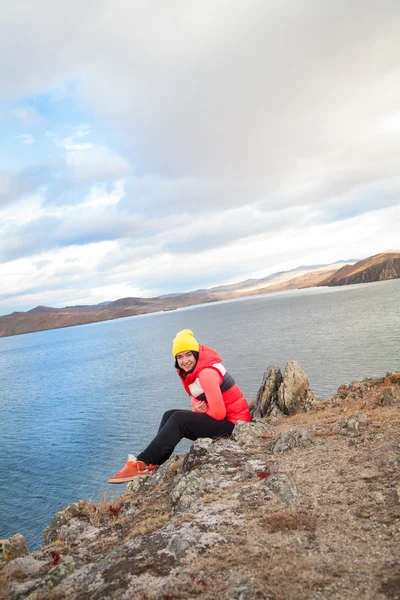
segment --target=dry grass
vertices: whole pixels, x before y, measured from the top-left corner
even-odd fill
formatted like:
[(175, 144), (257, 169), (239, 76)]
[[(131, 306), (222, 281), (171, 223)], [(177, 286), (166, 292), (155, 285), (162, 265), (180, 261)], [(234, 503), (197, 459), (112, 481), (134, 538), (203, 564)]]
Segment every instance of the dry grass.
[(291, 531), (300, 529), (308, 531), (315, 531), (316, 525), (316, 521), (315, 517), (306, 513), (298, 511), (287, 511), (264, 516), (262, 519), (262, 523), (267, 526), (268, 530), (272, 533), (280, 531)]
[(116, 521), (120, 516), (120, 511), (124, 503), (124, 499), (121, 497), (108, 497), (105, 493), (96, 504), (90, 501), (82, 503), (81, 510), (80, 509), (81, 515), (87, 517), (92, 525), (98, 527), (106, 522), (111, 520)]
[[(194, 569), (187, 565), (186, 578), (187, 586), (177, 587), (172, 594), (172, 598), (191, 598), (198, 597), (211, 600), (233, 598), (250, 598), (268, 600), (283, 600), (276, 590), (276, 586), (272, 586), (269, 580), (268, 571), (264, 567), (270, 559), (269, 554), (259, 554), (255, 555), (249, 554), (244, 559), (243, 552), (243, 547), (236, 543), (228, 542), (221, 547), (212, 550), (207, 550), (198, 558)], [(253, 577), (252, 566), (257, 570), (257, 577)], [(246, 594), (247, 583), (250, 591), (251, 596)], [(227, 572), (229, 574), (230, 584), (227, 585)], [(244, 586), (244, 595), (239, 591)], [(234, 591), (235, 586), (240, 589)]]
[(138, 536), (142, 536), (150, 534), (160, 529), (169, 522), (171, 514), (168, 512), (157, 514), (152, 514), (145, 519), (138, 520), (135, 524), (130, 530), (128, 536), (124, 539), (127, 541), (131, 540)]
[(192, 514), (185, 513), (181, 513), (181, 514), (174, 515), (170, 520), (170, 521), (175, 527), (179, 527), (181, 525), (185, 523), (194, 521), (196, 520), (196, 516)]

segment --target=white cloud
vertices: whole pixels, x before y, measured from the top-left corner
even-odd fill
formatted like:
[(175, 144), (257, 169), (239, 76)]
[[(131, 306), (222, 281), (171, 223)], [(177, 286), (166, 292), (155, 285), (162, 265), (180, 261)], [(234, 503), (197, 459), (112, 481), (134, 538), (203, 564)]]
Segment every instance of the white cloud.
[(107, 148), (93, 145), (87, 148), (85, 144), (81, 144), (80, 148), (69, 151), (66, 157), (66, 164), (68, 169), (74, 182), (82, 182), (96, 180), (107, 180), (111, 178), (118, 178), (123, 176), (129, 174), (130, 170), (129, 164), (121, 157)]
[(93, 148), (94, 144), (91, 142), (79, 142), (75, 141), (78, 140), (91, 134), (90, 126), (84, 124), (76, 127), (74, 134), (64, 139), (60, 140), (55, 135), (50, 132), (48, 132), (49, 137), (52, 137), (54, 142), (68, 151), (85, 150)]
[(22, 134), (16, 137), (16, 139), (20, 141), (22, 141), (20, 142), (27, 145), (31, 145), (34, 144), (35, 140), (34, 136), (30, 134)]
[[(267, 271), (287, 265), (321, 262), (371, 254), (397, 244), (393, 220), (398, 218), (400, 183), (398, 175), (399, 137), (400, 45), (398, 31), (400, 4), (395, 0), (319, 3), (312, 0), (252, 0), (251, 7), (243, 0), (169, 2), (125, 0), (101, 3), (59, 0), (41, 8), (10, 3), (0, 8), (0, 94), (19, 103), (14, 116), (28, 133), (36, 117), (26, 98), (32, 93), (48, 94), (52, 103), (69, 95), (84, 116), (59, 125), (49, 123), (47, 136), (61, 155), (57, 168), (47, 173), (2, 173), (0, 193), (10, 225), (0, 230), (14, 252), (41, 252), (46, 262), (66, 243), (84, 258), (87, 244), (99, 253), (90, 273), (64, 292), (81, 298), (93, 296), (78, 290), (91, 287), (100, 295), (128, 290), (172, 291), (193, 284), (194, 270), (200, 285)], [(57, 277), (48, 270), (39, 285), (49, 290)], [(72, 281), (76, 263), (69, 263), (62, 273)], [(71, 82), (80, 82), (74, 97)], [(8, 56), (13, 56), (13, 68), (10, 72)], [(35, 151), (40, 142), (35, 130)], [(23, 36), (25, 44), (15, 44)]]
[(28, 223), (42, 214), (42, 205), (43, 199), (40, 194), (33, 194), (25, 198), (23, 202), (16, 203), (2, 207), (0, 210), (0, 237), (4, 235), (6, 229), (11, 228), (17, 231), (18, 227)]
[(93, 148), (94, 144), (90, 142), (82, 143), (78, 143), (74, 142), (72, 138), (66, 138), (63, 142), (63, 147), (67, 150), (73, 151), (82, 150), (87, 150)]
[(45, 119), (38, 112), (35, 108), (29, 105), (20, 105), (15, 107), (10, 110), (11, 117), (16, 120), (20, 127), (25, 129), (27, 128), (29, 129), (33, 127), (41, 126), (45, 123)]
[(87, 197), (77, 208), (94, 208), (101, 209), (110, 206), (117, 205), (125, 195), (124, 184), (122, 180), (118, 180), (109, 193), (104, 184), (98, 185), (92, 187)]
[[(217, 250), (206, 250), (195, 255), (183, 252), (177, 255), (161, 252), (151, 253), (151, 246), (144, 248), (143, 254), (116, 241), (87, 244), (83, 254), (79, 246), (73, 246), (42, 253), (39, 258), (26, 258), (0, 265), (0, 280), (8, 282), (7, 293), (0, 294), (0, 312), (4, 314), (11, 304), (14, 308), (28, 309), (38, 304), (49, 304), (56, 307), (79, 303), (91, 304), (128, 296), (151, 296), (176, 291), (188, 291), (197, 287), (205, 287), (225, 282), (229, 283), (249, 277), (261, 277), (280, 270), (292, 269), (302, 264), (327, 263), (349, 258), (360, 258), (398, 245), (398, 224), (400, 217), (400, 207), (397, 206), (345, 220), (340, 223), (327, 223), (305, 228), (290, 227), (283, 233), (278, 231), (252, 237), (225, 246)], [(200, 285), (192, 285), (194, 272)], [(382, 248), (383, 238), (388, 246)], [(119, 252), (120, 262), (114, 259)]]
[[(19, 171), (9, 171), (11, 170), (0, 171), (0, 209), (15, 202), (20, 202), (43, 188), (45, 183), (44, 178), (45, 170), (41, 164), (39, 167), (30, 168), (28, 167)], [(47, 165), (48, 171), (51, 171), (51, 166)]]

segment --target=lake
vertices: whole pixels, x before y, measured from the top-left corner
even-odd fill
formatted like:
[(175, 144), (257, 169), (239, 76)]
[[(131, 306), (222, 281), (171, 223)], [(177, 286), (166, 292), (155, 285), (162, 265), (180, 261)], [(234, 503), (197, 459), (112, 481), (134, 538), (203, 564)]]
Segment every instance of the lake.
[[(107, 478), (122, 468), (129, 452), (136, 454), (149, 442), (164, 411), (170, 408), (189, 408), (188, 399), (173, 367), (172, 340), (179, 329), (191, 328), (199, 342), (216, 348), (250, 402), (254, 400), (267, 365), (278, 365), (283, 370), (288, 360), (297, 359), (308, 374), (312, 391), (321, 399), (332, 395), (340, 384), (400, 369), (400, 279), (391, 281), (331, 288), (314, 288), (257, 296), (105, 322), (35, 333), (0, 339), (0, 461), (0, 539), (21, 532), (33, 549), (40, 546), (42, 533), (52, 515), (61, 508), (80, 499), (96, 500), (105, 492), (116, 495), (123, 492), (126, 485), (114, 486), (107, 484)], [(182, 442), (177, 450), (187, 449), (189, 442)]]

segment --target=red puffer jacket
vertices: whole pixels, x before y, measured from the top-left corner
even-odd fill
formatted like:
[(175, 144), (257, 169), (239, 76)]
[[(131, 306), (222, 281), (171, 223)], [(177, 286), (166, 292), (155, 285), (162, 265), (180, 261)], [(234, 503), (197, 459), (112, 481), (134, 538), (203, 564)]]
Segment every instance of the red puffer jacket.
[(239, 420), (250, 422), (251, 420), (248, 404), (241, 390), (222, 364), (221, 358), (214, 349), (200, 344), (198, 360), (194, 369), (191, 373), (186, 373), (181, 369), (177, 370), (185, 389), (191, 397), (193, 410), (197, 413), (196, 404), (201, 400), (207, 401), (207, 410), (205, 414), (219, 420), (226, 418), (234, 424)]

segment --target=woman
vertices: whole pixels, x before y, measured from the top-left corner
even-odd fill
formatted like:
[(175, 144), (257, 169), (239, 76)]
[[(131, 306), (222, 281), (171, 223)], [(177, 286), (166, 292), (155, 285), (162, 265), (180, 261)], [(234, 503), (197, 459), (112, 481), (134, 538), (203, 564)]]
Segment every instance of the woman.
[(209, 347), (199, 344), (190, 330), (186, 329), (179, 332), (173, 340), (173, 355), (175, 359), (175, 367), (185, 389), (191, 398), (192, 411), (187, 410), (173, 409), (164, 413), (157, 434), (150, 444), (136, 457), (128, 454), (128, 461), (123, 469), (107, 481), (111, 483), (124, 483), (139, 475), (147, 475), (158, 466), (165, 462), (171, 455), (176, 446), (183, 437), (192, 440), (204, 437), (213, 438), (231, 435), (236, 422), (240, 420), (249, 422), (251, 418), (247, 402), (233, 378), (226, 371), (217, 352)]

